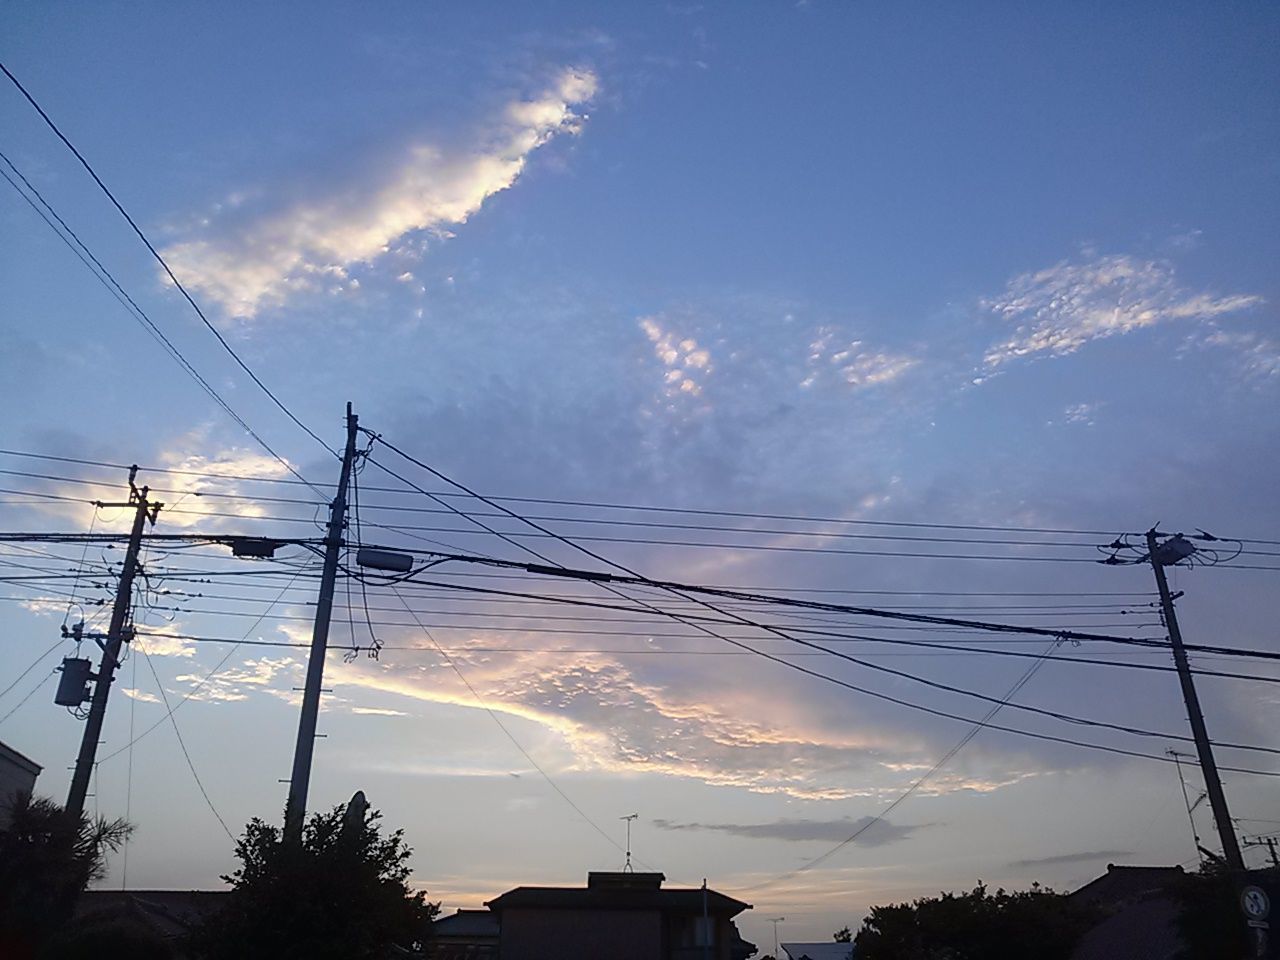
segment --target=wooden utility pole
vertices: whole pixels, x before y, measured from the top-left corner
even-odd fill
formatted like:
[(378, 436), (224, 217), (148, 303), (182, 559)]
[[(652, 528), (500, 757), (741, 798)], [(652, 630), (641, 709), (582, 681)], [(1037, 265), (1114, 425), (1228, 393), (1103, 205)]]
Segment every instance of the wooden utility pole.
[(330, 507), (321, 582), (314, 625), (285, 817), (283, 838), (286, 843), (297, 845), (301, 842), (313, 755), (337, 570), (343, 539), (347, 509), (347, 492), (356, 451), (358, 420), (349, 402), (346, 409), (347, 437), (337, 492)]
[(137, 570), (142, 536), (147, 521), (154, 525), (162, 503), (148, 501), (148, 487), (137, 488), (134, 484), (138, 468), (135, 464), (129, 471), (130, 498), (127, 503), (95, 503), (97, 507), (133, 507), (135, 513), (125, 558), (121, 569), (108, 633), (105, 642), (99, 641), (102, 648), (102, 657), (95, 681), (94, 691), (66, 804), (66, 811), (76, 818), (82, 814), (95, 761), (110, 689), (123, 644), (132, 638), (130, 619), (132, 603), (132, 588)]

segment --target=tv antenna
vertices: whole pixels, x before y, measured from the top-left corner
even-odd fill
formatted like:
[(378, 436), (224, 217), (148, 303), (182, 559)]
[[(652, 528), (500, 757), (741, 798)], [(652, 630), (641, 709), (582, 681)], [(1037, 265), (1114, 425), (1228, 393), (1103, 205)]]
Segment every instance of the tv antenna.
[(622, 872), (634, 872), (631, 860), (631, 828), (632, 822), (639, 818), (638, 812), (618, 818), (626, 822), (626, 861)]

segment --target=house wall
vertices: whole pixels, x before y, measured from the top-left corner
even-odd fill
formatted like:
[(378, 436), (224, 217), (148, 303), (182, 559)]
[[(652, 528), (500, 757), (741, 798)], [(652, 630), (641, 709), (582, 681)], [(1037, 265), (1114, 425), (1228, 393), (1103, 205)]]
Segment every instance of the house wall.
[(698, 942), (696, 930), (700, 915), (689, 915), (671, 914), (668, 919), (669, 927), (668, 934), (669, 960), (731, 960), (731, 945), (734, 939), (734, 931), (730, 921), (727, 917), (713, 915), (713, 946), (705, 947)]
[(663, 960), (664, 953), (662, 917), (658, 911), (545, 909), (508, 908), (502, 911), (501, 960), (564, 960), (569, 957), (578, 960)]
[(0, 828), (7, 827), (9, 822), (9, 807), (16, 792), (32, 792), (40, 767), (0, 743)]

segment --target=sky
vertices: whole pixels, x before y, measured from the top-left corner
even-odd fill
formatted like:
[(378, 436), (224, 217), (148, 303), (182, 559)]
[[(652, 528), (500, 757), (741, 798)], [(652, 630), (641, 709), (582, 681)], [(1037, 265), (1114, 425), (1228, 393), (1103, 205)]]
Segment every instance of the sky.
[[(557, 563), (598, 570), (611, 560), (658, 580), (765, 588), (786, 596), (1160, 638), (1149, 568), (1095, 564), (1115, 535), (1160, 527), (1251, 541), (1234, 561), (1171, 571), (1187, 641), (1280, 651), (1272, 613), (1280, 535), (1280, 279), (1280, 9), (1265, 3), (892, 4), (871, 2), (579, 4), (85, 4), (13, 1), (0, 9), (0, 57), (102, 178), (209, 320), (205, 325), (116, 209), (13, 85), (0, 88), (0, 307), (2, 531), (126, 530), (125, 511), (90, 506), (126, 495), (128, 463), (164, 502), (155, 532), (317, 536), (338, 463), (254, 383), (218, 338), (328, 447), (341, 447), (345, 402), (391, 446), (484, 494), (594, 552), (595, 558), (504, 515), (484, 519), (500, 539), (412, 488), (459, 492), (383, 443), (363, 463), (362, 542), (527, 561), (531, 547)], [(1190, 743), (1085, 727), (1006, 706), (994, 723), (1149, 754), (1138, 758), (984, 729), (855, 842), (806, 867), (885, 809), (973, 729), (875, 694), (977, 720), (992, 704), (920, 684), (919, 677), (1001, 699), (1034, 666), (1013, 703), (1186, 737), (1186, 715), (1172, 673), (864, 641), (832, 642), (893, 675), (733, 624), (713, 628), (810, 671), (801, 673), (635, 604), (689, 602), (451, 563), (398, 590), (341, 579), (309, 802), (316, 811), (363, 791), (414, 848), (414, 880), (448, 908), (475, 906), (518, 884), (582, 884), (588, 870), (621, 868), (629, 813), (635, 863), (751, 902), (740, 924), (749, 940), (818, 939), (861, 920), (871, 905), (976, 885), (1073, 889), (1111, 863), (1196, 865), (1193, 832), (1217, 847), (1205, 803), (1189, 814), (1169, 751)], [(91, 806), (138, 825), (103, 885), (211, 889), (234, 864), (228, 833), (283, 810), (306, 650), (212, 641), (308, 642), (314, 605), (313, 555), (293, 546), (275, 563), (230, 560), (224, 548), (148, 552), (134, 645), (112, 692)], [(84, 569), (82, 579), (0, 582), (0, 739), (43, 765), (38, 792), (63, 798), (83, 725), (52, 700), (63, 622), (103, 623), (115, 552), (46, 545), (0, 547), (7, 576)], [(1158, 666), (1157, 653), (718, 602), (774, 624)], [(1198, 678), (1214, 740), (1272, 747), (1280, 694), (1266, 681)], [(1228, 771), (1227, 799), (1247, 836), (1276, 828), (1276, 780)], [(449, 589), (465, 584), (629, 606), (623, 613)], [(119, 285), (101, 280), (38, 213), (54, 210)], [(1280, 677), (1258, 660), (1202, 656), (1199, 668)], [(1222, 765), (1275, 772), (1274, 755), (1222, 747)], [(1204, 788), (1196, 767), (1182, 765), (1192, 802)], [(501, 512), (461, 497), (444, 501), (471, 513)]]

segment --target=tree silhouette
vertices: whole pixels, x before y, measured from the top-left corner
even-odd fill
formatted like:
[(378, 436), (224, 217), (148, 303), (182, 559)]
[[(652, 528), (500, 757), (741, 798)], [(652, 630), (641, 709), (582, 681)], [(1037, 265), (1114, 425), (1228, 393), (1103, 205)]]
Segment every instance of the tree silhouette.
[(0, 956), (18, 958), (32, 956), (70, 924), (78, 898), (90, 882), (104, 876), (106, 852), (117, 850), (133, 829), (125, 820), (92, 819), (82, 814), (76, 818), (48, 798), (33, 798), (29, 793), (17, 793), (9, 807), (10, 823), (0, 834)]
[(280, 829), (254, 817), (235, 847), (241, 866), (223, 879), (232, 886), (225, 908), (199, 928), (191, 942), (197, 954), (210, 960), (270, 958), (274, 960), (360, 960), (385, 957), (393, 945), (407, 949), (422, 940), (429, 920), (439, 911), (439, 904), (426, 903), (424, 892), (413, 893), (408, 887), (410, 848), (404, 844), (402, 829), (383, 837), (379, 828), (380, 812), (362, 809), (349, 816), (344, 805), (313, 815), (304, 827), (301, 847), (283, 844)]
[(942, 893), (938, 898), (923, 898), (910, 903), (874, 907), (854, 940), (858, 960), (1020, 960), (1031, 955), (1042, 960), (1064, 960), (1069, 957), (1076, 942), (1097, 919), (1094, 911), (1053, 892), (1035, 886), (1031, 891), (989, 894), (981, 883), (970, 892), (961, 894)]

